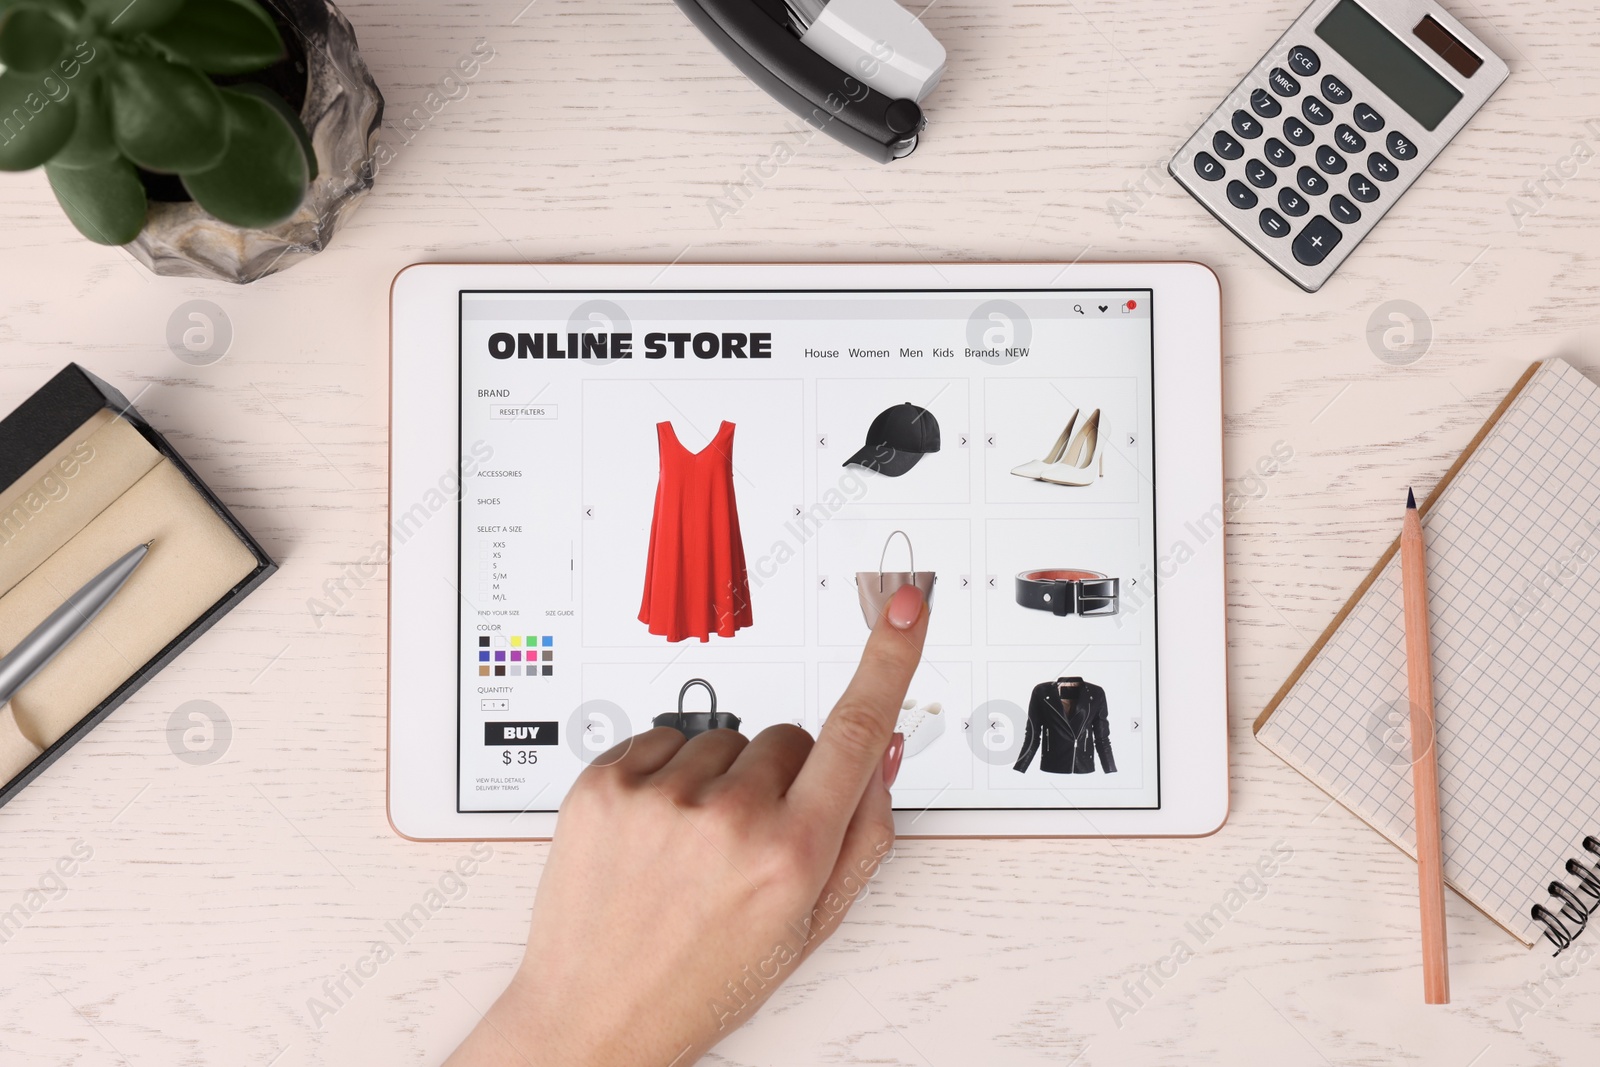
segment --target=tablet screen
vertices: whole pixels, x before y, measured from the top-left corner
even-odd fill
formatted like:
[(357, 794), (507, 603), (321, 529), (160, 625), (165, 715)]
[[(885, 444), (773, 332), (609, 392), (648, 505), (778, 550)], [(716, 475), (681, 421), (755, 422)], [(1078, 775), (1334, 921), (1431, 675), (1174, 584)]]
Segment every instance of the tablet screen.
[[(872, 621), (898, 586), (913, 581), (929, 591), (932, 610), (925, 653), (898, 717), (907, 751), (893, 792), (897, 809), (1152, 809), (1161, 806), (1155, 585), (1184, 562), (1182, 550), (1157, 552), (1152, 405), (1153, 347), (1150, 290), (649, 292), (463, 291), (460, 297), (461, 456), (457, 801), (459, 812), (553, 812), (582, 768), (626, 737), (657, 724), (736, 728), (751, 738), (770, 725), (794, 722), (815, 734), (849, 681)], [(1221, 510), (1190, 523), (1185, 541), (1221, 536)], [(396, 552), (402, 552), (407, 513), (396, 505)]]

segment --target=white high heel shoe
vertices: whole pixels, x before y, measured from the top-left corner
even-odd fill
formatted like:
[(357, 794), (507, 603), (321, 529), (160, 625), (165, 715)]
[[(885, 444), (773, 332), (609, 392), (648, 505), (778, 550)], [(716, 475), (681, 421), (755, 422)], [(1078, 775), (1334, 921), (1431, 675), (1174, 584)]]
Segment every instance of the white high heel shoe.
[(1047, 465), (1039, 476), (1040, 480), (1067, 486), (1088, 486), (1104, 474), (1104, 441), (1100, 434), (1100, 410), (1096, 409), (1091, 414), (1058, 460)]
[(1079, 411), (1075, 409), (1062, 432), (1047, 455), (1045, 459), (1028, 461), (1012, 469), (1010, 474), (1034, 480), (1039, 480), (1048, 466), (1060, 460), (1069, 442)]

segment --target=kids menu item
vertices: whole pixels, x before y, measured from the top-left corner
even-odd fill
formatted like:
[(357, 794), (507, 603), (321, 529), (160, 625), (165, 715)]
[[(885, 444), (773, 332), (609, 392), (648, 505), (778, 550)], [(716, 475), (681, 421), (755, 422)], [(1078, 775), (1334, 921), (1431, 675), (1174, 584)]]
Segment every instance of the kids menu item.
[[(907, 697), (918, 743), (895, 787), (896, 806), (923, 809), (1154, 809), (1161, 805), (1156, 657), (1152, 290), (960, 292), (494, 291), (460, 293), (460, 455), (474, 458), (460, 501), (457, 803), (461, 812), (552, 812), (585, 763), (652, 721), (690, 679), (705, 679), (750, 736), (784, 721), (817, 731), (854, 671), (869, 615), (907, 580), (936, 591), (926, 652)], [(1075, 703), (1045, 720), (1036, 690), (1041, 678), (1089, 677)], [(1101, 754), (1103, 773), (1081, 774), (1084, 744)]]

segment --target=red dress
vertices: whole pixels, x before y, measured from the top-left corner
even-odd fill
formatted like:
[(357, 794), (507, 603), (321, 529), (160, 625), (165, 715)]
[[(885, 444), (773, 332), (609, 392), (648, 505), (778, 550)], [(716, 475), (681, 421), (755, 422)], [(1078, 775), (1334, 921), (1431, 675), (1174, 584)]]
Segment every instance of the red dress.
[(700, 452), (690, 453), (678, 439), (670, 422), (657, 423), (660, 464), (641, 609), (638, 618), (655, 634), (675, 643), (693, 635), (705, 643), (712, 632), (731, 638), (737, 629), (753, 625), (746, 566), (734, 492), (732, 457), (735, 424), (724, 420), (715, 436)]

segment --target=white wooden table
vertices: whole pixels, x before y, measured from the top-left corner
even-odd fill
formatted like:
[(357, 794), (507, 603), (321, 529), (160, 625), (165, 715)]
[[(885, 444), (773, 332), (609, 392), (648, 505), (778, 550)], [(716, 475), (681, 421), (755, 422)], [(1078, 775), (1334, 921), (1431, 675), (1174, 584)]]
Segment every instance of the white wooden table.
[[(1281, 0), (1050, 0), (1034, 4), (939, 0), (924, 16), (951, 54), (922, 148), (885, 169), (820, 138), (795, 148), (789, 118), (718, 56), (668, 0), (517, 0), (444, 6), (415, 0), (353, 0), (344, 7), (398, 122), (481, 40), (494, 50), (479, 76), (403, 145), (332, 250), (250, 288), (151, 277), (124, 253), (79, 241), (36, 174), (0, 176), (0, 396), (6, 409), (72, 359), (128, 390), (283, 564), (283, 571), (0, 813), (0, 911), (18, 901), (78, 839), (93, 855), (0, 951), (0, 1064), (14, 1065), (437, 1064), (515, 967), (546, 845), (506, 844), (402, 946), (385, 924), (422, 901), (467, 846), (401, 841), (384, 820), (384, 583), (381, 571), (320, 625), (307, 606), (385, 536), (387, 292), (391, 275), (413, 260), (703, 261), (1192, 258), (1211, 264), (1224, 281), (1228, 475), (1240, 479), (1280, 441), (1294, 454), (1272, 478), (1249, 482), (1227, 528), (1234, 813), (1208, 840), (906, 843), (843, 930), (760, 1015), (707, 1059), (718, 1064), (1424, 1064), (1457, 1067), (1591, 1062), (1600, 1043), (1600, 962), (1530, 993), (1550, 955), (1523, 949), (1452, 893), (1449, 904), (1455, 1004), (1421, 1011), (1413, 865), (1252, 741), (1248, 724), (1396, 531), (1401, 488), (1432, 484), (1529, 360), (1557, 354), (1599, 374), (1600, 12), (1578, 0), (1448, 0), (1452, 10), (1511, 63), (1511, 80), (1320, 294), (1303, 295), (1227, 234), (1163, 173), (1170, 153), (1300, 10)], [(204, 368), (178, 361), (164, 342), (169, 315), (194, 297), (221, 305), (235, 332), (227, 358)], [(1432, 347), (1409, 366), (1382, 361), (1367, 340), (1368, 316), (1389, 300), (1409, 300), (1431, 321)], [(179, 761), (169, 744), (168, 717), (189, 700), (211, 700), (232, 723), (225, 754), (205, 767)], [(1206, 944), (1185, 929), (1276, 847), (1291, 856)], [(794, 155), (730, 213), (710, 206), (782, 145)], [(1540, 1010), (1515, 1023), (1510, 997)], [(365, 963), (385, 940), (394, 958)], [(1175, 967), (1180, 937), (1196, 951)]]

